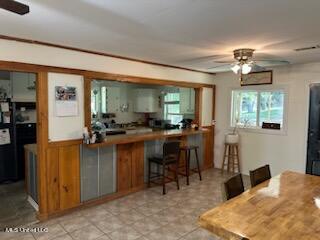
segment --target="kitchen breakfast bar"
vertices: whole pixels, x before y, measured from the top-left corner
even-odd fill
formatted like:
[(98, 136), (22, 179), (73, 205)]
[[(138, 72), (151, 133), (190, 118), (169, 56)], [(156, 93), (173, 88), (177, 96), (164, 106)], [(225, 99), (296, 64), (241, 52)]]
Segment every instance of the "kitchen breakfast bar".
[[(207, 154), (213, 154), (213, 149), (209, 149), (211, 145), (210, 141), (212, 132), (211, 129), (201, 128), (197, 130), (192, 129), (166, 130), (160, 130), (147, 133), (124, 134), (120, 135), (108, 136), (100, 143), (82, 145), (80, 161), (81, 197), (81, 202), (84, 203), (92, 201), (94, 202), (100, 199), (109, 198), (113, 196), (121, 196), (144, 188), (148, 175), (148, 158), (153, 155), (157, 155), (162, 154), (163, 141), (173, 140), (177, 140), (181, 142), (181, 146), (188, 145), (195, 145), (199, 146), (199, 158), (200, 164), (203, 169), (211, 167), (212, 162), (207, 161), (204, 159), (212, 159)], [(195, 156), (191, 155), (191, 168), (195, 163)], [(180, 162), (181, 168), (184, 164), (184, 156), (180, 156)]]

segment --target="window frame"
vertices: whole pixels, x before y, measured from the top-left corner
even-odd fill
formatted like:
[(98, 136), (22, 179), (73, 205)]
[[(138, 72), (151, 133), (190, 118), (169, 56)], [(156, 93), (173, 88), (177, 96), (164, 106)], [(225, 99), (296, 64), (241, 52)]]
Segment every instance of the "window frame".
[[(287, 114), (288, 116), (288, 107), (289, 91), (286, 85), (275, 85), (271, 86), (261, 86), (257, 87), (257, 86), (237, 88), (231, 88), (229, 97), (230, 101), (229, 112), (229, 129), (230, 131), (234, 129), (233, 116), (234, 107), (233, 96), (233, 91), (248, 91), (257, 92), (258, 95), (257, 100), (257, 118), (256, 120), (257, 126), (249, 127), (241, 126), (237, 125), (237, 130), (241, 132), (247, 132), (267, 134), (276, 135), (287, 135), (288, 119)], [(261, 92), (276, 92), (281, 90), (284, 94), (283, 105), (283, 122), (282, 126), (280, 130), (270, 129), (264, 129), (259, 126), (260, 116), (260, 96)]]
[[(180, 113), (180, 92), (172, 92), (174, 93), (178, 93), (179, 95), (179, 101), (176, 100), (172, 101), (167, 101), (165, 100), (165, 96), (163, 96), (163, 118), (166, 120), (168, 120), (168, 115), (175, 115), (182, 116), (183, 119), (183, 115), (184, 114)], [(179, 113), (172, 113), (168, 112), (168, 107), (167, 109), (166, 105), (175, 105), (173, 104), (178, 104), (179, 106)]]

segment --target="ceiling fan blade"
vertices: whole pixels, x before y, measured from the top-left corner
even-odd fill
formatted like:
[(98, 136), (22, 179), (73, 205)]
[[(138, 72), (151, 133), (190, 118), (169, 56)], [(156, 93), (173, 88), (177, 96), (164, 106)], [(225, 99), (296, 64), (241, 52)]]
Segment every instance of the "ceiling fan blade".
[(211, 55), (199, 57), (183, 60), (184, 63), (193, 62), (191, 63), (200, 62), (209, 61), (213, 61), (214, 59), (221, 58), (228, 56), (227, 54), (214, 54), (216, 55)]
[(8, 11), (10, 11), (17, 14), (22, 15), (29, 13), (30, 10), (28, 5), (12, 0), (0, 0), (0, 8), (4, 9)]
[(259, 72), (267, 70), (266, 69), (266, 68), (261, 66), (257, 64), (253, 64), (252, 67), (251, 73), (252, 72)]
[(221, 65), (207, 68), (209, 70), (214, 70), (216, 72), (221, 72), (230, 71), (230, 69), (231, 65), (229, 64), (223, 64), (225, 65)]
[(228, 64), (237, 63), (234, 61), (214, 61), (214, 63)]
[(290, 62), (285, 60), (276, 60), (268, 59), (270, 60), (260, 59), (255, 59), (252, 61), (257, 62), (275, 64), (290, 64)]

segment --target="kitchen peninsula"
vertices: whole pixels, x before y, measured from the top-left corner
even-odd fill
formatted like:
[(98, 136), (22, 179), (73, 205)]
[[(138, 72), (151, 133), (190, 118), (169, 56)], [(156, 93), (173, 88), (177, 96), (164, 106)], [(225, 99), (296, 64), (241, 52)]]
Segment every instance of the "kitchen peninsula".
[[(143, 188), (147, 180), (148, 158), (153, 155), (158, 155), (162, 153), (162, 146), (164, 141), (171, 140), (176, 140), (181, 141), (182, 146), (187, 144), (199, 146), (199, 157), (202, 168), (207, 168), (211, 166), (211, 162), (207, 155), (210, 150), (210, 130), (203, 128), (196, 130), (192, 129), (172, 130), (161, 130), (148, 133), (124, 134), (121, 135), (107, 136), (103, 142), (93, 144), (83, 145), (82, 149), (81, 170), (81, 201), (84, 202), (104, 197), (114, 193), (121, 195), (132, 191), (136, 191)], [(180, 159), (180, 164), (184, 166), (184, 155)], [(191, 156), (191, 163), (195, 163), (194, 156)]]

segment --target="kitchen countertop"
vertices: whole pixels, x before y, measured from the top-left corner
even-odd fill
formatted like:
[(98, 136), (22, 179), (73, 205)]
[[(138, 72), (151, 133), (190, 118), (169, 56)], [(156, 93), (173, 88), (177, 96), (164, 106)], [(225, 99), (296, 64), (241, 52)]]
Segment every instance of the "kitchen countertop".
[(88, 144), (87, 146), (91, 148), (95, 148), (100, 147), (117, 144), (123, 144), (136, 142), (145, 141), (164, 138), (184, 136), (198, 134), (204, 133), (208, 131), (209, 130), (201, 128), (197, 130), (191, 129), (183, 129), (167, 130), (163, 130), (155, 131), (147, 133), (127, 134), (126, 134), (107, 136), (103, 143)]

